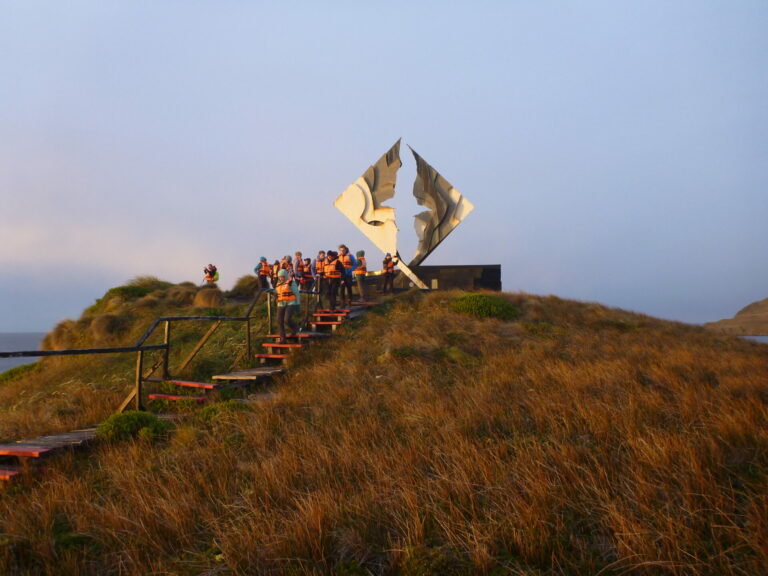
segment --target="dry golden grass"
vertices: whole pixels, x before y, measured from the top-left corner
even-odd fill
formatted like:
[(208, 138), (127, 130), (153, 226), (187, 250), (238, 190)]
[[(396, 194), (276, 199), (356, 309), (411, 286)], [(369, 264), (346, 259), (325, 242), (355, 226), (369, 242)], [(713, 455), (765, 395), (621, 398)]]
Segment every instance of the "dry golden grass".
[(765, 573), (768, 566), (768, 385), (768, 347), (601, 306), (526, 295), (504, 295), (522, 311), (519, 321), (481, 320), (448, 310), (455, 293), (425, 295), (408, 294), (298, 356), (295, 368), (274, 387), (275, 395), (251, 404), (249, 411), (221, 412), (219, 418), (187, 421), (165, 443), (102, 444), (92, 452), (53, 460), (44, 474), (0, 494), (0, 569), (6, 573), (113, 574), (613, 574), (740, 575)]

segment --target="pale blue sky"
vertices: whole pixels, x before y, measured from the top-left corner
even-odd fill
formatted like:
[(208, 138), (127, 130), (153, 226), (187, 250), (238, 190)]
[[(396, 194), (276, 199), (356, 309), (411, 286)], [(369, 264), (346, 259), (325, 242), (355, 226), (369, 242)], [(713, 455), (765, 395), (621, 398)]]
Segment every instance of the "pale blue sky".
[[(0, 1), (0, 265), (8, 272), (0, 287), (0, 331), (47, 330), (64, 317), (76, 317), (108, 288), (148, 273), (171, 281), (201, 281), (204, 264), (217, 263), (227, 289), (263, 256), (273, 259), (298, 249), (313, 254), (344, 242), (377, 264), (381, 255), (332, 205), (334, 199), (401, 136), (477, 206), (474, 212), (424, 264), (501, 263), (504, 289), (593, 301), (662, 317), (699, 323), (729, 316), (768, 293), (768, 2), (453, 2), (37, 1)], [(416, 168), (404, 145), (396, 200), (402, 254), (409, 258), (416, 248), (412, 216), (421, 210), (410, 193)]]

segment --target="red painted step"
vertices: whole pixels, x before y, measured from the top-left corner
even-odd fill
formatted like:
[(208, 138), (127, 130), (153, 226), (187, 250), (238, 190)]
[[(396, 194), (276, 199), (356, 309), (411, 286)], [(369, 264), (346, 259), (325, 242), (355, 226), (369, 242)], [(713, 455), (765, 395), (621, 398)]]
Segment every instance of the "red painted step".
[(20, 470), (13, 468), (0, 468), (0, 481), (7, 481), (12, 479), (16, 475), (20, 474)]
[(21, 443), (15, 443), (13, 444), (0, 444), (0, 456), (13, 456), (20, 457), (37, 458), (44, 455), (52, 449), (45, 446)]
[(310, 323), (314, 325), (326, 325), (337, 326), (343, 324), (343, 322), (341, 321), (311, 321)]
[[(300, 333), (298, 334), (286, 334), (285, 338), (289, 339), (296, 338), (302, 339), (300, 338), (311, 338), (315, 335), (307, 333)], [(280, 338), (280, 334), (269, 334), (268, 337), (271, 338)]]
[(261, 364), (265, 364), (268, 359), (276, 360), (280, 360), (281, 362), (285, 363), (289, 357), (289, 354), (262, 353), (258, 353), (253, 355), (257, 360), (258, 358)]
[(271, 348), (275, 347), (276, 348), (281, 348), (294, 349), (303, 348), (303, 344), (297, 343), (276, 343), (278, 342), (272, 343), (266, 342), (261, 344), (264, 347)]
[(179, 395), (159, 393), (148, 394), (149, 399), (153, 399), (173, 401), (179, 401), (188, 400), (193, 401), (199, 403), (203, 403), (207, 400), (205, 396), (201, 396)]
[(317, 312), (312, 315), (315, 317), (345, 317), (350, 313), (346, 312)]
[(318, 309), (314, 311), (317, 313), (326, 313), (341, 314), (339, 313), (347, 314), (352, 311), (350, 310), (352, 309)]
[(216, 389), (220, 387), (218, 384), (201, 382), (178, 380), (167, 380), (167, 382), (174, 384), (178, 386), (190, 388), (197, 388), (201, 389), (212, 390)]

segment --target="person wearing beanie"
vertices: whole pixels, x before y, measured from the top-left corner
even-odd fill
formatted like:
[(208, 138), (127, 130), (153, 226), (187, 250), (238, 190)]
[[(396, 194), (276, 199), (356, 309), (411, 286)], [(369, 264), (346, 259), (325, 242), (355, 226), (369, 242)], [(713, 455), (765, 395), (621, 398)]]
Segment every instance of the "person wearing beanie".
[(254, 269), (254, 272), (257, 276), (259, 280), (259, 285), (261, 290), (268, 290), (271, 288), (270, 283), (271, 273), (272, 275), (271, 267), (267, 261), (266, 257), (261, 256), (258, 263)]
[(367, 291), (366, 283), (367, 267), (364, 250), (360, 250), (356, 252), (357, 265), (354, 270), (354, 274), (358, 290), (359, 302), (365, 302), (367, 297), (366, 293)]
[(288, 270), (283, 269), (278, 272), (277, 279), (277, 283), (275, 287), (277, 303), (277, 322), (279, 334), (279, 343), (286, 343), (285, 323), (287, 323), (293, 334), (297, 334), (300, 330), (292, 318), (293, 311), (300, 306), (300, 292), (295, 282), (289, 276)]

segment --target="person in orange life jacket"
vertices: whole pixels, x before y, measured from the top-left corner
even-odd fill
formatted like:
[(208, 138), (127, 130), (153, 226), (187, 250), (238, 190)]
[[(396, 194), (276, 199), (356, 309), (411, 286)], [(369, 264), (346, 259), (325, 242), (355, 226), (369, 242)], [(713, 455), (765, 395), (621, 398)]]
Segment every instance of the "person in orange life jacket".
[(277, 280), (277, 275), (280, 269), (280, 264), (278, 260), (275, 260), (273, 264), (272, 265), (272, 272), (271, 276), (272, 280), (272, 285), (274, 286), (276, 284)]
[(354, 271), (355, 278), (358, 289), (359, 299), (362, 302), (366, 301), (366, 281), (367, 267), (364, 250), (360, 250), (356, 252), (357, 265)]
[(289, 279), (294, 279), (292, 257), (289, 255), (285, 255), (280, 262), (280, 269), (288, 271)]
[(270, 280), (272, 272), (266, 258), (262, 256), (259, 260), (259, 262), (254, 269), (254, 273), (258, 276), (260, 288), (262, 290), (268, 290), (271, 288), (270, 284)]
[(315, 291), (318, 295), (318, 300), (317, 307), (322, 309), (322, 298), (326, 291), (326, 285), (324, 277), (324, 268), (326, 257), (325, 251), (320, 250), (313, 264), (312, 269), (315, 280)]
[(289, 278), (289, 274), (287, 270), (280, 270), (278, 273), (278, 280), (275, 288), (277, 299), (277, 322), (279, 334), (279, 343), (286, 343), (285, 324), (287, 323), (293, 334), (299, 333), (299, 326), (293, 321), (292, 316), (294, 309), (300, 306), (300, 293), (295, 281)]
[(217, 280), (216, 276), (217, 272), (217, 267), (209, 263), (207, 267), (204, 268), (205, 282), (209, 284), (213, 284)]
[(298, 283), (303, 275), (303, 259), (301, 251), (297, 251), (293, 259), (293, 271), (295, 279)]
[(302, 276), (300, 280), (300, 285), (301, 289), (305, 292), (312, 292), (313, 289), (314, 279), (312, 272), (311, 259), (306, 257), (303, 262)]
[(341, 280), (344, 274), (344, 269), (343, 264), (339, 261), (337, 251), (328, 250), (324, 266), (324, 275), (326, 284), (326, 288), (329, 299), (329, 310), (336, 310), (337, 298), (337, 294)]
[(354, 279), (354, 272), (357, 263), (355, 258), (350, 253), (346, 245), (339, 245), (339, 260), (342, 264), (345, 271), (340, 284), (341, 288), (340, 296), (342, 303), (351, 306), (352, 298), (352, 286)]
[(386, 253), (382, 266), (383, 285), (382, 290), (383, 293), (393, 292), (393, 282), (395, 271), (396, 259), (393, 259), (390, 253)]

